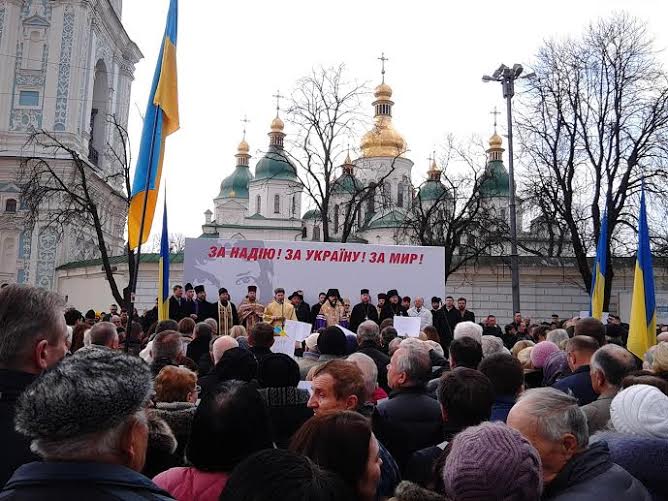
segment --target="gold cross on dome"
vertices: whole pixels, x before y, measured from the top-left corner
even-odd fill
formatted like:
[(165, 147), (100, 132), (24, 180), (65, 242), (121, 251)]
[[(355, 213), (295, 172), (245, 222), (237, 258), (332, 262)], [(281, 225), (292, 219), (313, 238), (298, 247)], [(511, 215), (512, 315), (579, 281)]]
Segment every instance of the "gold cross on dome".
[(382, 57), (376, 58), (381, 61), (381, 67), (382, 83), (384, 83), (385, 71), (385, 62), (390, 60), (384, 56), (384, 51), (383, 53), (382, 51), (381, 56)]
[(498, 111), (496, 106), (495, 105), (494, 109), (490, 114), (494, 116), (494, 134), (498, 133), (497, 132), (497, 117), (502, 113)]
[(245, 138), (247, 130), (247, 124), (251, 122), (250, 121), (245, 114), (244, 117), (241, 121), (244, 125), (243, 126), (243, 138), (245, 141)]
[(278, 116), (280, 109), (280, 99), (286, 97), (280, 94), (280, 89), (279, 91), (278, 89), (276, 94), (271, 97), (274, 97), (276, 100), (276, 108), (277, 116)]

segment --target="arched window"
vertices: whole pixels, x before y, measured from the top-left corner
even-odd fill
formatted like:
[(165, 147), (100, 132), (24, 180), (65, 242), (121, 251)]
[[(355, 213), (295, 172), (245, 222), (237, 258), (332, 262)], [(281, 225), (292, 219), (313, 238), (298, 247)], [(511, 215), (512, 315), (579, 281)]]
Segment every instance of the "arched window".
[(5, 212), (16, 213), (17, 211), (17, 203), (16, 199), (7, 199), (6, 201), (5, 208)]
[(362, 213), (362, 209), (360, 206), (357, 213), (357, 217), (358, 223), (357, 222), (358, 229), (362, 227), (363, 217)]
[(334, 210), (334, 233), (338, 233), (339, 229), (339, 205), (335, 205)]
[(292, 217), (295, 217), (296, 213), (296, 196), (294, 195), (292, 196), (291, 205), (291, 213)]
[(280, 214), (280, 195), (276, 194), (274, 196), (274, 213), (278, 214), (279, 212)]
[(398, 185), (397, 198), (397, 203), (398, 207), (403, 208), (404, 204), (404, 193), (405, 189), (403, 183), (399, 183)]
[(315, 226), (313, 230), (313, 240), (315, 241), (319, 241), (320, 239), (320, 228), (319, 226)]
[(386, 208), (390, 208), (392, 205), (392, 201), (391, 186), (389, 182), (385, 182), (383, 188), (383, 207)]
[(367, 207), (367, 214), (371, 214), (375, 213), (375, 189), (371, 189), (368, 194)]
[(261, 212), (261, 197), (262, 196), (258, 195), (256, 197), (256, 213), (260, 214)]

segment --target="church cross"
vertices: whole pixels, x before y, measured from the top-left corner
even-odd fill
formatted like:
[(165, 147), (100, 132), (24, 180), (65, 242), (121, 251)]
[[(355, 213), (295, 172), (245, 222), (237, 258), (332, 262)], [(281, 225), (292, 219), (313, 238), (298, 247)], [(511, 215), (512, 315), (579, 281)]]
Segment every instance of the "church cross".
[(244, 125), (243, 126), (243, 138), (245, 141), (245, 138), (247, 130), (247, 124), (251, 122), (250, 121), (245, 114), (244, 117), (241, 121)]
[(385, 62), (390, 60), (384, 56), (384, 51), (383, 53), (382, 51), (381, 56), (382, 57), (376, 58), (381, 61), (381, 67), (382, 83), (384, 83), (385, 71)]
[(271, 97), (274, 97), (276, 100), (276, 106), (277, 116), (278, 116), (280, 109), (280, 99), (286, 97), (280, 94), (280, 89), (279, 91), (278, 89), (276, 94)]
[(498, 133), (497, 132), (497, 117), (502, 113), (498, 111), (496, 106), (495, 105), (494, 109), (490, 114), (494, 116), (494, 134)]

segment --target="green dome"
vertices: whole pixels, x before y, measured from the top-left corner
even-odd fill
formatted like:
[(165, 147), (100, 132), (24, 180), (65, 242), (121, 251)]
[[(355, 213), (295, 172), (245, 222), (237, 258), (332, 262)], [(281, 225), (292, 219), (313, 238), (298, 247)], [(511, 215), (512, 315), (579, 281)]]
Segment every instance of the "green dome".
[(485, 172), (485, 176), (480, 185), (480, 194), (484, 197), (509, 197), (509, 175), (502, 161), (496, 160), (488, 162), (487, 167)]
[(293, 181), (297, 181), (296, 170), (294, 166), (282, 149), (273, 146), (269, 146), (269, 150), (257, 164), (255, 171), (255, 180), (266, 179), (276, 179)]
[(308, 220), (312, 219), (315, 220), (320, 219), (321, 215), (320, 211), (316, 209), (311, 209), (304, 214), (302, 218), (304, 220)]
[(418, 195), (421, 201), (433, 201), (444, 200), (450, 198), (445, 186), (440, 181), (434, 180), (428, 180), (420, 189)]
[(237, 165), (233, 173), (224, 179), (221, 184), (219, 198), (249, 198), (249, 183), (253, 178), (253, 177), (248, 166), (242, 165)]
[(342, 194), (340, 193), (354, 194), (362, 189), (362, 185), (360, 181), (352, 174), (344, 173), (338, 178), (334, 181), (332, 189), (332, 194)]

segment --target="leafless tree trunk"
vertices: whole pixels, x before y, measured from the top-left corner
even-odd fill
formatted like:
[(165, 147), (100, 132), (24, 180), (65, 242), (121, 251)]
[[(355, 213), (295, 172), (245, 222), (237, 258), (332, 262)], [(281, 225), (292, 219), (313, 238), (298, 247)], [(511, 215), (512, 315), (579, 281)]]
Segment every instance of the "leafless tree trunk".
[[(642, 179), (650, 192), (661, 193), (666, 188), (666, 141), (668, 130), (668, 77), (657, 60), (644, 24), (623, 14), (592, 24), (580, 38), (563, 42), (549, 41), (540, 49), (533, 67), (537, 77), (529, 81), (527, 92), (521, 96), (517, 124), (528, 169), (525, 198), (539, 202), (536, 207), (546, 220), (566, 229), (584, 285), (589, 292), (592, 274), (588, 258), (596, 247), (603, 213), (607, 210), (608, 238), (608, 256), (612, 257), (627, 246), (624, 238), (635, 231), (635, 208)], [(606, 290), (604, 308), (608, 308), (613, 277), (612, 258), (606, 271)]]
[[(27, 208), (27, 226), (33, 228), (37, 223), (55, 229), (62, 235), (65, 230), (72, 227), (87, 228), (94, 233), (104, 272), (115, 301), (119, 304), (129, 304), (129, 293), (117, 283), (113, 267), (110, 262), (109, 248), (105, 233), (105, 207), (100, 196), (103, 191), (108, 191), (111, 196), (120, 198), (127, 212), (130, 189), (130, 168), (131, 162), (127, 131), (115, 118), (110, 116), (107, 121), (113, 128), (118, 140), (108, 146), (108, 150), (113, 159), (111, 168), (106, 172), (93, 166), (73, 147), (65, 143), (57, 134), (43, 130), (32, 132), (24, 148), (36, 154), (22, 158), (18, 179), (22, 201)], [(134, 251), (127, 249), (128, 267), (131, 281), (134, 273)], [(120, 191), (113, 186), (121, 186)]]

